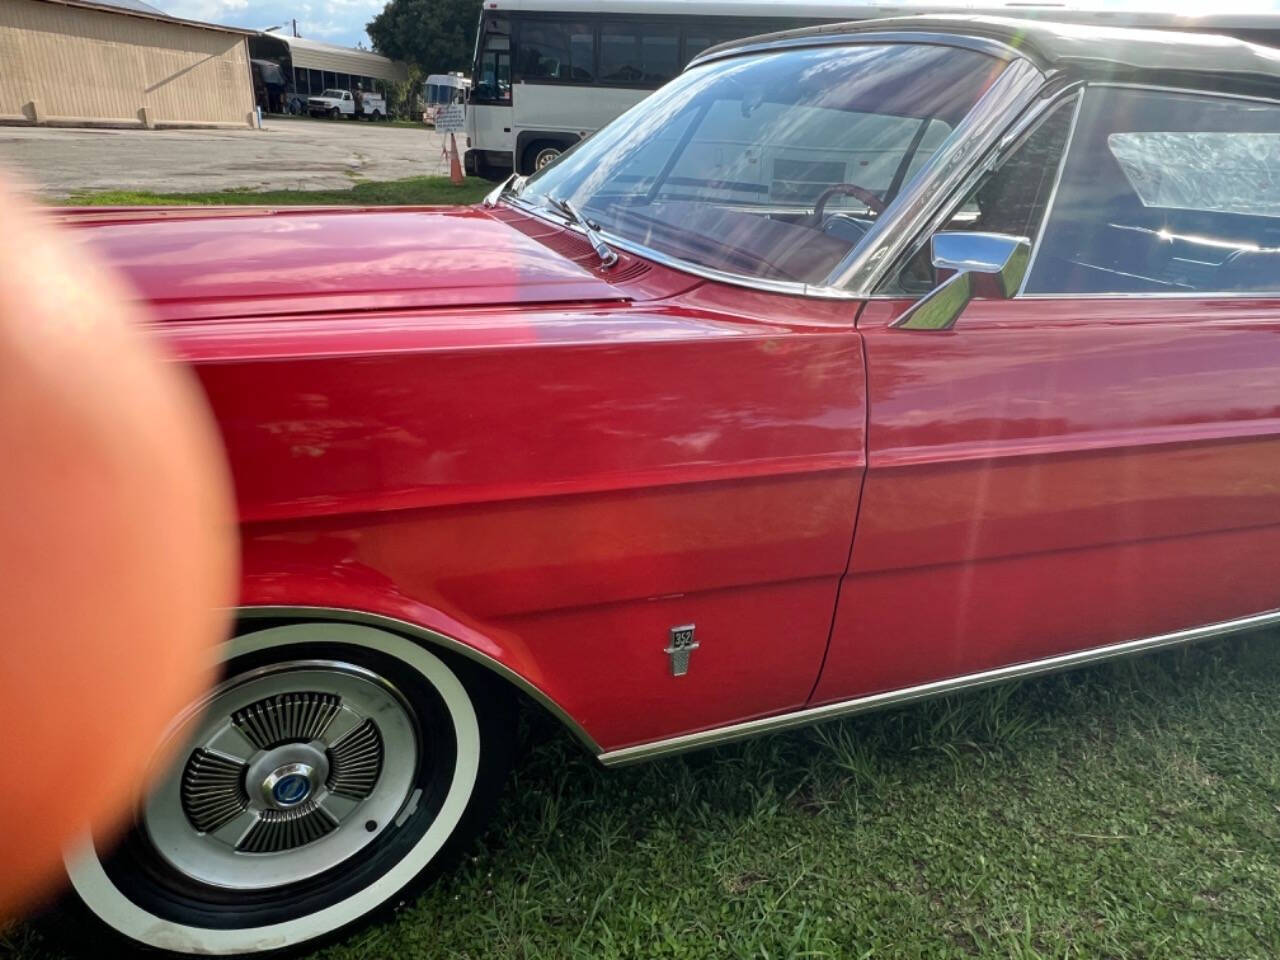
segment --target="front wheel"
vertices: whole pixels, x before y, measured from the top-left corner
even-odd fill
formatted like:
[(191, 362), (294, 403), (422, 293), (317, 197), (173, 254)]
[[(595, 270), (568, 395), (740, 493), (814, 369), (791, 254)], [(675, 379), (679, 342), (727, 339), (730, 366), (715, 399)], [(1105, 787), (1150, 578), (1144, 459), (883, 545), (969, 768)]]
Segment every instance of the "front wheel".
[(533, 173), (539, 171), (559, 157), (563, 151), (563, 147), (559, 144), (543, 141), (539, 141), (526, 148), (523, 157), (523, 169), (529, 173)]
[(329, 109), (329, 115), (330, 119), (336, 120), (340, 118), (340, 110), (335, 107)]
[(357, 624), (313, 623), (279, 626), (239, 636), (228, 644), (225, 681), (176, 720), (166, 751), (175, 761), (137, 815), (133, 829), (115, 851), (103, 851), (87, 839), (66, 863), (74, 891), (94, 919), (134, 944), (184, 954), (256, 954), (312, 945), (369, 916), (436, 873), (483, 825), (505, 777), (513, 735), (512, 704), (497, 681), (471, 663), (432, 652), (396, 633)]

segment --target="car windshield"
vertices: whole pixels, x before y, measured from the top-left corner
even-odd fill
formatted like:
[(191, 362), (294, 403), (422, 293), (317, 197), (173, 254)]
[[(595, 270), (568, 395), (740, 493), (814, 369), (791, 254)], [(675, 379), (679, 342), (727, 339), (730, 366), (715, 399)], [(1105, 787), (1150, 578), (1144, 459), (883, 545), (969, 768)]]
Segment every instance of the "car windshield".
[(755, 279), (821, 284), (839, 262), (858, 246), (878, 216), (924, 166), (1003, 69), (1005, 63), (978, 51), (942, 45), (888, 43), (795, 49), (737, 57), (696, 66), (528, 180), (515, 202), (554, 211), (566, 199), (610, 236), (692, 264)]
[(322, 96), (327, 98), (342, 99), (344, 91), (340, 90), (328, 89), (323, 92)]

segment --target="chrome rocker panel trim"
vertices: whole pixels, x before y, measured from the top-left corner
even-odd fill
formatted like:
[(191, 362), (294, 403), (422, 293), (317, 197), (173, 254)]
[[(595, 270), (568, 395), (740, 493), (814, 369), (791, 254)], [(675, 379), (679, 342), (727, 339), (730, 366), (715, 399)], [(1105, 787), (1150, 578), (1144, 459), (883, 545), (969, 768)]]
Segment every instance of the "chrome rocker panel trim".
[(470, 646), (436, 631), (396, 618), (345, 608), (305, 606), (269, 605), (236, 607), (231, 610), (237, 623), (260, 619), (283, 619), (357, 623), (377, 627), (451, 650), (496, 673), (550, 712), (594, 755), (601, 756), (604, 750), (578, 722), (551, 697), (503, 663)]
[(607, 767), (622, 766), (656, 757), (734, 741), (760, 734), (780, 731), (956, 692), (980, 688), (1007, 681), (1061, 671), (1098, 662), (1252, 630), (1280, 623), (1280, 609), (1246, 617), (1070, 653), (824, 705), (605, 752), (598, 758)]

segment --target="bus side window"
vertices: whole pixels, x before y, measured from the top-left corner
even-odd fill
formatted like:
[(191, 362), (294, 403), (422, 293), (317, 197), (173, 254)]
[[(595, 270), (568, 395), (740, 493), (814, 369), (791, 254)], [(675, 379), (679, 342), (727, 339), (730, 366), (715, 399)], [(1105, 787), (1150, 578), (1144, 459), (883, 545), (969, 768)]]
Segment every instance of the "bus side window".
[(679, 28), (675, 25), (617, 22), (602, 24), (600, 32), (600, 71), (599, 80), (603, 83), (616, 83), (656, 87), (672, 79), (679, 70)]
[(483, 27), (483, 46), (481, 50), (478, 74), (473, 78), (474, 88), (474, 97), (477, 101), (498, 102), (509, 102), (511, 98), (511, 60), (510, 21), (504, 18), (486, 16)]
[(517, 77), (523, 81), (562, 81), (591, 83), (594, 79), (594, 31), (591, 23), (556, 19), (521, 21), (517, 52)]

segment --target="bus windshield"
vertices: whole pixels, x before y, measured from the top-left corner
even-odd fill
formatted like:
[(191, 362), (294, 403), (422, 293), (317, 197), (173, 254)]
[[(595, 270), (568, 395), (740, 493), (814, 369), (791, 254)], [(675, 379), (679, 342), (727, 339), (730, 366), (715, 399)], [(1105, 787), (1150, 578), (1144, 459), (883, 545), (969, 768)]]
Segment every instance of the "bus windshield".
[(729, 58), (694, 68), (529, 179), (514, 202), (552, 212), (566, 199), (609, 235), (686, 262), (752, 278), (819, 284), (861, 241), (877, 217), (950, 135), (1005, 66), (986, 54), (950, 46), (870, 43), (836, 47), (806, 48)]

